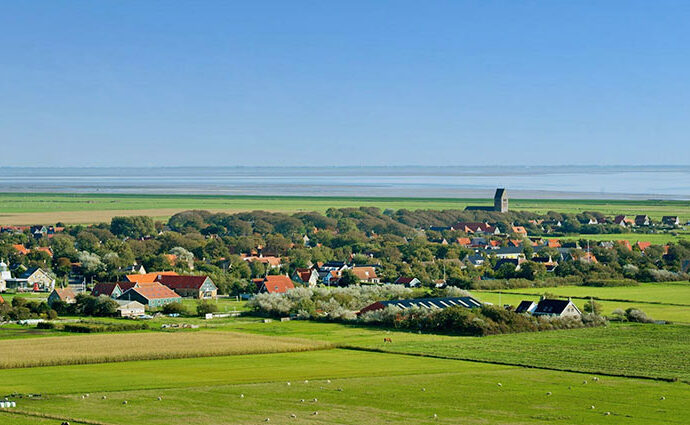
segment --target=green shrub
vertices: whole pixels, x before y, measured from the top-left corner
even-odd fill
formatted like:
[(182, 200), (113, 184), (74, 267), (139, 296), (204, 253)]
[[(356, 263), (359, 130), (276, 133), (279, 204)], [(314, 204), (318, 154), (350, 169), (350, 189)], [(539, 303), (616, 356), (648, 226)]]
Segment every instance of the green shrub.
[(216, 303), (206, 300), (201, 300), (197, 303), (196, 310), (198, 315), (200, 316), (204, 316), (205, 314), (212, 313), (218, 311), (218, 307)]
[(173, 302), (175, 303), (170, 303), (163, 306), (161, 310), (162, 313), (167, 314), (176, 314), (185, 315), (189, 313), (187, 309), (183, 304), (178, 302)]

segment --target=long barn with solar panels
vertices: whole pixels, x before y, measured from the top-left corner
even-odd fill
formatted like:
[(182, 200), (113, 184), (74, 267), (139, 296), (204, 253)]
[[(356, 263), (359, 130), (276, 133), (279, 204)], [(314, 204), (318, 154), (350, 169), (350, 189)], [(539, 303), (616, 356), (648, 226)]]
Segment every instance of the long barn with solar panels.
[(386, 308), (388, 306), (394, 306), (403, 309), (415, 308), (430, 309), (443, 309), (449, 307), (458, 306), (466, 308), (474, 308), (481, 307), (482, 303), (471, 297), (448, 297), (446, 298), (432, 298), (410, 299), (383, 301), (378, 301), (361, 309), (359, 314)]

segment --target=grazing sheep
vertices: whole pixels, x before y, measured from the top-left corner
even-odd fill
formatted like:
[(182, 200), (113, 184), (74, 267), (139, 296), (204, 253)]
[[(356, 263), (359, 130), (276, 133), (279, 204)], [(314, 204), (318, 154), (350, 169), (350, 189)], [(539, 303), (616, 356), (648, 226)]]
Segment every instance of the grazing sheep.
[(303, 399), (301, 399), (300, 402), (303, 403), (306, 401)]
[(609, 412), (605, 412), (605, 415), (608, 416), (612, 413)]
[(595, 409), (595, 406), (593, 405), (589, 408), (594, 409)]
[(244, 394), (240, 394), (240, 398), (244, 398)]
[(88, 398), (90, 395), (89, 393), (86, 393), (85, 396), (86, 397)]
[(547, 392), (546, 394), (547, 396), (551, 396), (553, 394), (551, 392)]
[(318, 402), (318, 400), (319, 399), (315, 398), (311, 401), (314, 402)]
[(421, 391), (424, 392), (427, 390), (425, 388), (421, 388)]
[(289, 382), (287, 382), (287, 386), (291, 386), (291, 383)]
[(598, 377), (594, 377), (593, 380), (594, 381), (596, 382), (600, 380), (599, 379)]
[(500, 382), (496, 384), (499, 385), (497, 386), (502, 387), (502, 385)]
[(125, 400), (121, 403), (124, 405), (126, 405), (128, 403), (127, 400)]
[(296, 418), (296, 416), (294, 413), (289, 416), (292, 418)]
[(585, 380), (583, 380), (583, 384), (587, 384), (587, 381)]
[(436, 419), (438, 418), (438, 415), (437, 414), (433, 414), (433, 418)]
[(661, 399), (659, 400), (665, 400), (665, 397), (663, 396), (659, 398)]
[(318, 415), (318, 411), (316, 411), (311, 414), (313, 415)]
[(270, 420), (270, 418), (266, 418), (265, 421), (265, 422), (269, 422)]
[(310, 382), (308, 380), (304, 380), (304, 383), (307, 384)]
[(70, 425), (70, 423), (66, 421), (65, 421), (60, 424), (62, 425)]
[(341, 388), (337, 388), (337, 391), (341, 392), (344, 390)]
[(159, 396), (158, 398), (157, 396), (157, 400), (160, 401), (162, 400), (162, 397)]
[(326, 381), (329, 385), (331, 382), (331, 380), (329, 379)]

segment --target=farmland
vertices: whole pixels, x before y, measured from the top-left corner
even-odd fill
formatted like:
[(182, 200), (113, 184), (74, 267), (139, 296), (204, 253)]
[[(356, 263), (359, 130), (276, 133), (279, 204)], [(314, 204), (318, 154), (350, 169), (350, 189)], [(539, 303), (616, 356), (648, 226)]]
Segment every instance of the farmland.
[(270, 338), (257, 335), (243, 335), (227, 332), (179, 332), (175, 333), (165, 332), (148, 333), (144, 332), (131, 333), (69, 336), (37, 338), (15, 340), (5, 339), (0, 341), (0, 368), (7, 368), (109, 362), (145, 359), (161, 359), (210, 356), (256, 353), (266, 353), (310, 350), (328, 347), (327, 343), (284, 338)]
[[(313, 211), (323, 212), (330, 208), (370, 206), (386, 209), (463, 209), (466, 205), (487, 204), (487, 199), (420, 198), (317, 197), (171, 195), (59, 194), (27, 193), (2, 193), (0, 197), (0, 225), (50, 223), (60, 221), (67, 223), (82, 223), (105, 222), (118, 215), (146, 215), (163, 219), (183, 210), (194, 209), (229, 212), (260, 210), (284, 212)], [(643, 201), (512, 199), (510, 209), (543, 213), (553, 210), (565, 213), (576, 213), (584, 211), (598, 211), (606, 215), (627, 214), (647, 214), (655, 220), (664, 215), (679, 215), (682, 220), (690, 219), (690, 201)]]
[[(40, 393), (39, 399), (20, 399), (17, 410), (25, 415), (48, 415), (78, 423), (79, 419), (109, 424), (147, 423), (152, 424), (248, 424), (264, 422), (267, 417), (274, 423), (402, 424), (459, 423), (609, 423), (617, 418), (628, 423), (683, 423), (690, 411), (685, 401), (690, 394), (687, 384), (607, 377), (594, 381), (590, 375), (390, 354), (335, 350), (308, 352), (207, 358), (205, 362), (197, 359), (167, 360), (6, 370), (0, 371), (0, 381), (7, 392)], [(3, 423), (20, 415), (1, 412)]]

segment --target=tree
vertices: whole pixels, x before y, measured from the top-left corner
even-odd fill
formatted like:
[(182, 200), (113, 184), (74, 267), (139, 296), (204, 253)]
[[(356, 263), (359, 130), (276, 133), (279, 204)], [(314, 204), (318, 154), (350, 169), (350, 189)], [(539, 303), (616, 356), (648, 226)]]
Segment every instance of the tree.
[(111, 221), (110, 231), (115, 235), (122, 237), (135, 238), (140, 238), (152, 235), (155, 233), (155, 227), (151, 217), (143, 216), (132, 216), (130, 217), (114, 217)]
[(338, 282), (339, 287), (340, 286), (345, 286), (356, 285), (360, 283), (360, 281), (358, 277), (350, 270), (347, 270), (347, 269), (342, 271), (341, 277)]
[(79, 253), (78, 260), (80, 261), (83, 273), (88, 276), (93, 276), (106, 270), (106, 266), (98, 255), (84, 251)]
[(212, 313), (218, 311), (218, 307), (217, 304), (212, 302), (208, 300), (201, 300), (197, 303), (196, 310), (198, 315), (200, 316), (204, 316), (205, 314)]
[(601, 304), (593, 300), (590, 300), (584, 303), (584, 311), (588, 313), (591, 313), (599, 315), (602, 312), (603, 308)]

